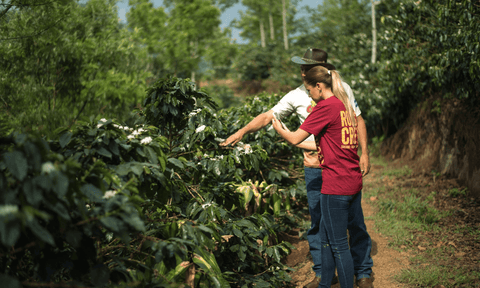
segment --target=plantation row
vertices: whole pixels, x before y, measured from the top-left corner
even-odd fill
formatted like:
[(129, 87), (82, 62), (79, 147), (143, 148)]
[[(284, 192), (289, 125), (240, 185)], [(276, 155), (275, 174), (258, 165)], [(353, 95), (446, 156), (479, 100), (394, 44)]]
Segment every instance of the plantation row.
[[(1, 241), (0, 280), (8, 287), (38, 287), (38, 282), (62, 282), (65, 286), (126, 287), (179, 287), (184, 284), (193, 287), (273, 287), (285, 286), (289, 279), (288, 270), (281, 262), (281, 257), (289, 253), (292, 245), (277, 241), (277, 232), (287, 229), (295, 218), (286, 211), (297, 201), (305, 200), (306, 194), (297, 169), (302, 163), (300, 152), (280, 140), (273, 129), (261, 131), (244, 139), (247, 144), (221, 148), (218, 142), (246, 124), (256, 115), (269, 109), (281, 97), (276, 95), (261, 95), (247, 99), (244, 108), (216, 111), (215, 104), (207, 94), (196, 90), (190, 81), (171, 77), (158, 81), (148, 89), (142, 110), (135, 110), (125, 123), (117, 123), (115, 119), (89, 119), (55, 131), (57, 139), (45, 139), (36, 134), (14, 134), (1, 139), (0, 176), (0, 225)], [(290, 117), (289, 127), (297, 127), (294, 117)]]

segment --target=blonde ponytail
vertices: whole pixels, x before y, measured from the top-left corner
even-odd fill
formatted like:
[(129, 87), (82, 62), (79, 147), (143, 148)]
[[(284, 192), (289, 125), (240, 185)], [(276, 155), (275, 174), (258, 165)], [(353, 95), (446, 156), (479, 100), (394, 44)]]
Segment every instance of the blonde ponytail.
[(331, 72), (332, 78), (332, 91), (337, 98), (343, 103), (351, 120), (352, 126), (355, 127), (357, 126), (356, 120), (356, 116), (348, 96), (343, 87), (341, 77), (338, 71), (334, 70), (330, 71), (329, 69), (329, 72)]

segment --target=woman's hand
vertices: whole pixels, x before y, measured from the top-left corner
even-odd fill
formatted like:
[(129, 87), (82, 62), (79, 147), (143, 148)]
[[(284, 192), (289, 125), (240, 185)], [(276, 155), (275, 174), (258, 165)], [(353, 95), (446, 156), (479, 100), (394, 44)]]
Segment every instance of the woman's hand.
[(273, 116), (272, 121), (272, 125), (277, 132), (278, 133), (280, 132), (278, 131), (284, 130), (279, 120), (277, 120), (275, 116)]

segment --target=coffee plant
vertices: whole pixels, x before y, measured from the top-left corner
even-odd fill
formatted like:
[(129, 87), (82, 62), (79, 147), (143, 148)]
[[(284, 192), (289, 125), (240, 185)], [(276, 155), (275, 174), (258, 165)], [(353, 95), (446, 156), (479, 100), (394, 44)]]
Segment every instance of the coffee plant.
[[(35, 134), (12, 134), (1, 139), (0, 172), (0, 234), (0, 279), (10, 287), (48, 287), (57, 283), (65, 287), (220, 287), (289, 287), (289, 269), (280, 260), (292, 250), (291, 244), (279, 241), (276, 233), (286, 230), (296, 220), (291, 208), (306, 197), (301, 172), (302, 159), (299, 152), (280, 139), (271, 128), (246, 136), (243, 143), (234, 147), (223, 147), (218, 144), (258, 114), (267, 111), (281, 96), (263, 94), (248, 98), (243, 107), (217, 111), (215, 103), (205, 92), (196, 90), (193, 82), (173, 77), (158, 80), (147, 90), (143, 108), (132, 111), (132, 116), (122, 124), (114, 119), (85, 119), (70, 127), (56, 129), (54, 139), (47, 139)], [(298, 122), (292, 117), (284, 121), (290, 128), (298, 127)]]

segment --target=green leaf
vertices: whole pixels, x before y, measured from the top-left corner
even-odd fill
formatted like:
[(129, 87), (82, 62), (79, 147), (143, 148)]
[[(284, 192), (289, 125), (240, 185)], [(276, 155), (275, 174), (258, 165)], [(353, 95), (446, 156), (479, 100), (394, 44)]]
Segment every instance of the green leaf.
[(53, 238), (49, 231), (47, 230), (38, 223), (36, 219), (32, 219), (34, 220), (28, 222), (28, 226), (33, 233), (44, 242), (45, 242), (55, 247), (55, 243)]
[(96, 152), (101, 155), (106, 157), (111, 158), (112, 156), (111, 152), (110, 152), (106, 149), (103, 147), (99, 148), (101, 149), (96, 149)]
[(33, 184), (34, 182), (36, 186), (43, 188), (44, 191), (50, 191), (51, 188), (53, 183), (48, 175), (39, 175), (33, 179)]
[(61, 217), (66, 220), (70, 220), (70, 216), (68, 211), (63, 204), (60, 201), (56, 203), (53, 208), (54, 208), (54, 212), (56, 213)]
[(115, 232), (120, 232), (124, 227), (123, 221), (115, 217), (110, 217), (112, 216), (108, 217), (105, 217), (100, 219), (100, 222), (108, 229)]
[(120, 150), (119, 152), (118, 144), (114, 141), (110, 141), (109, 146), (110, 151), (114, 154), (118, 156), (120, 155)]
[(53, 191), (56, 192), (59, 198), (63, 198), (66, 194), (68, 190), (69, 181), (67, 177), (62, 173), (60, 172), (58, 172), (54, 174), (56, 177), (54, 177), (53, 182)]
[(82, 238), (82, 234), (80, 231), (72, 230), (71, 230), (66, 232), (66, 241), (75, 248), (77, 248), (80, 246)]
[(8, 275), (4, 274), (0, 274), (0, 284), (1, 282), (3, 287), (14, 288), (22, 288), (20, 281)]
[(184, 167), (183, 163), (179, 160), (175, 158), (168, 158), (168, 162), (169, 162), (175, 165), (181, 169), (185, 168)]
[(138, 163), (131, 165), (131, 171), (137, 175), (140, 176), (143, 172), (143, 165), (141, 164), (136, 164)]
[(103, 264), (96, 264), (98, 265), (94, 266), (90, 272), (91, 279), (93, 284), (97, 287), (102, 287), (108, 284), (108, 281), (110, 276), (110, 272), (108, 268)]
[(103, 195), (104, 197), (104, 193), (99, 189), (93, 185), (89, 183), (90, 184), (86, 184), (81, 187), (80, 190), (84, 195), (92, 201), (97, 202), (104, 202)]
[(27, 160), (25, 158), (21, 152), (17, 151), (12, 151), (14, 152), (9, 152), (4, 154), (4, 160), (7, 167), (14, 177), (21, 181), (26, 177), (28, 170)]
[(237, 229), (233, 229), (233, 233), (238, 237), (241, 238), (243, 237), (243, 233), (239, 230)]
[(1, 241), (5, 246), (9, 247), (14, 246), (18, 239), (20, 235), (20, 223), (17, 221), (12, 221), (5, 223), (5, 219), (2, 217), (0, 219), (0, 231)]
[(132, 214), (125, 216), (122, 215), (123, 220), (134, 228), (138, 231), (144, 232), (146, 231), (144, 223), (141, 218), (138, 215)]
[(278, 262), (282, 261), (281, 260), (281, 257), (278, 247), (274, 247), (274, 259)]
[(43, 194), (41, 189), (36, 189), (36, 187), (31, 179), (27, 179), (24, 183), (23, 187), (23, 191), (26, 199), (28, 203), (34, 206), (37, 206), (43, 198)]
[(208, 273), (209, 277), (217, 283), (215, 287), (230, 287), (230, 285), (223, 276), (220, 268), (213, 253), (208, 252), (198, 247), (196, 247), (194, 255), (193, 262), (198, 265)]
[(60, 146), (63, 148), (69, 144), (71, 140), (73, 134), (70, 132), (68, 131), (66, 132), (60, 136), (59, 141)]
[(152, 164), (158, 164), (158, 161), (157, 156), (153, 149), (150, 147), (147, 146), (144, 148), (149, 160)]

